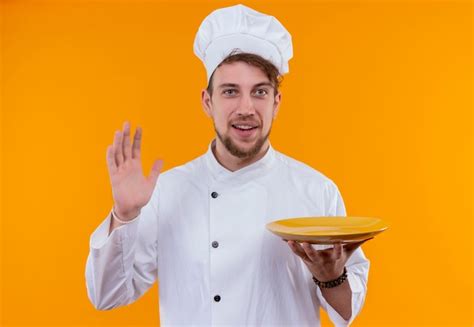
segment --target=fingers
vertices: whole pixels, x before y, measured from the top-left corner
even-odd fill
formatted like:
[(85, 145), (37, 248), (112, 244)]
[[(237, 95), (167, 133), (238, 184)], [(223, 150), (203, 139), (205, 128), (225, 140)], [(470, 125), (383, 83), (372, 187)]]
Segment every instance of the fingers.
[(329, 261), (334, 261), (338, 260), (342, 257), (343, 247), (341, 243), (336, 243), (333, 248), (330, 248), (322, 250), (317, 250), (312, 247), (310, 243), (306, 242), (299, 243), (294, 241), (287, 241), (293, 251), (293, 252), (305, 260), (311, 262), (318, 263), (322, 264)]
[(148, 180), (152, 182), (153, 185), (155, 185), (161, 170), (163, 165), (163, 161), (161, 160), (156, 160), (153, 165), (152, 169), (148, 178)]
[(308, 242), (303, 242), (302, 244), (302, 248), (303, 248), (306, 254), (313, 262), (322, 263), (323, 259), (322, 255), (324, 250), (322, 251), (315, 250)]
[(364, 243), (367, 241), (372, 239), (373, 237), (368, 239), (356, 242), (350, 243), (344, 245), (344, 250), (347, 254), (347, 258), (348, 257), (359, 247)]
[(142, 132), (141, 127), (137, 126), (134, 137), (132, 152), (132, 157), (135, 158), (139, 159), (141, 154), (141, 149), (140, 151), (141, 145), (141, 140)]
[(123, 146), (122, 150), (123, 152), (124, 160), (128, 160), (131, 159), (132, 154), (131, 156), (130, 136), (130, 126), (129, 122), (125, 121), (123, 125)]
[(117, 166), (119, 166), (124, 162), (124, 158), (122, 148), (122, 135), (121, 131), (116, 131), (115, 134), (113, 144), (113, 148), (114, 156), (116, 163)]
[(117, 170), (117, 164), (116, 164), (114, 155), (113, 146), (110, 146), (110, 144), (107, 148), (106, 155), (106, 159), (108, 168), (110, 173), (115, 173)]
[(339, 242), (337, 243), (335, 243), (334, 246), (333, 250), (331, 252), (331, 257), (335, 260), (336, 260), (340, 259), (342, 255), (343, 247), (341, 243)]
[[(120, 166), (124, 161), (132, 159), (132, 149), (130, 143), (130, 123), (126, 120), (123, 125), (123, 131), (117, 131), (115, 132), (113, 144), (111, 149), (112, 153), (115, 163), (115, 167)], [(140, 154), (141, 128), (137, 128), (134, 141), (133, 148), (133, 158), (141, 156)], [(107, 157), (109, 161), (109, 153)]]
[(309, 258), (304, 250), (298, 242), (294, 241), (290, 240), (292, 241), (288, 241), (288, 244), (293, 252), (305, 261), (310, 262), (311, 262), (311, 259)]

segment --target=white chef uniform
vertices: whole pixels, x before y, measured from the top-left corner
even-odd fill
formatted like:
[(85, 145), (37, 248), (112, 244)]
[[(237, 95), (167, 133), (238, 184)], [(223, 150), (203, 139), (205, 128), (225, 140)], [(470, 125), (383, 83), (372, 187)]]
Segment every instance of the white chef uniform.
[(94, 232), (90, 240), (90, 252), (86, 266), (88, 296), (97, 309), (109, 309), (136, 301), (155, 281), (159, 280), (159, 305), (161, 326), (320, 326), (319, 307), (323, 306), (336, 326), (347, 326), (360, 311), (365, 298), (369, 264), (360, 247), (354, 252), (347, 263), (348, 280), (352, 293), (352, 318), (347, 322), (327, 303), (312, 279), (312, 275), (299, 257), (294, 254), (286, 243), (265, 228), (265, 224), (274, 220), (292, 217), (317, 216), (346, 216), (345, 207), (337, 186), (320, 172), (275, 150), (270, 146), (263, 159), (232, 173), (218, 163), (211, 149), (213, 141), (205, 154), (184, 165), (168, 170), (160, 175), (151, 199), (132, 223), (116, 228), (108, 237), (110, 214)]

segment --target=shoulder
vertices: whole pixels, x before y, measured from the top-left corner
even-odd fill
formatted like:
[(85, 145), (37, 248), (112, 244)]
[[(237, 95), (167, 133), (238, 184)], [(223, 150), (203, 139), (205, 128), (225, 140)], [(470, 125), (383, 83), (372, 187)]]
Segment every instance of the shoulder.
[(186, 187), (193, 185), (197, 186), (202, 185), (201, 181), (205, 175), (205, 156), (204, 154), (188, 162), (165, 171), (160, 174), (158, 180), (156, 188), (164, 188), (168, 189), (183, 188), (186, 184)]
[(311, 185), (315, 187), (321, 187), (331, 189), (337, 189), (337, 186), (333, 180), (320, 171), (301, 161), (295, 159), (289, 156), (275, 150), (275, 157), (278, 162), (280, 167), (284, 170), (289, 177), (295, 181), (307, 185)]
[(345, 216), (345, 205), (338, 187), (334, 181), (326, 175), (305, 163), (276, 151), (276, 158), (279, 163), (281, 176), (286, 176), (288, 189), (296, 191), (300, 202), (307, 198), (309, 202), (314, 203), (320, 207), (325, 216)]
[(191, 178), (201, 175), (205, 166), (205, 156), (204, 154), (190, 161), (178, 166), (172, 168), (168, 170), (161, 173), (159, 178), (166, 182), (167, 181), (189, 179), (193, 179)]

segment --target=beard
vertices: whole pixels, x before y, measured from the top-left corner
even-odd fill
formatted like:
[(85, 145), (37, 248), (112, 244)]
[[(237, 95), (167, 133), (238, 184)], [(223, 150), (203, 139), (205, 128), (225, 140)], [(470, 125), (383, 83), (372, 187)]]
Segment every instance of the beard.
[(224, 135), (219, 132), (214, 123), (214, 128), (216, 133), (218, 137), (225, 147), (232, 155), (241, 159), (249, 159), (255, 156), (261, 151), (262, 147), (268, 138), (270, 134), (272, 126), (270, 124), (270, 128), (267, 134), (262, 136), (257, 139), (255, 143), (252, 147), (248, 149), (244, 149), (235, 144), (229, 135)]

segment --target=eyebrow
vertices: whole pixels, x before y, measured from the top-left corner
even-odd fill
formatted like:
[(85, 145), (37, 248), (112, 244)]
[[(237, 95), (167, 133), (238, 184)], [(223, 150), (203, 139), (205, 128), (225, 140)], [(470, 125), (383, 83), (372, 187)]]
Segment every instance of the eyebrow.
[[(233, 87), (234, 87), (238, 88), (239, 86), (238, 84), (232, 83), (224, 83), (220, 85), (219, 84), (218, 88)], [(269, 82), (263, 82), (255, 84), (252, 88), (254, 88), (262, 86), (266, 86), (273, 87), (273, 85)]]

